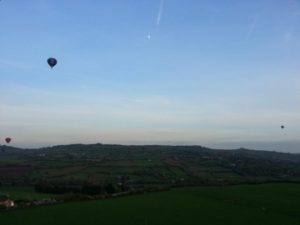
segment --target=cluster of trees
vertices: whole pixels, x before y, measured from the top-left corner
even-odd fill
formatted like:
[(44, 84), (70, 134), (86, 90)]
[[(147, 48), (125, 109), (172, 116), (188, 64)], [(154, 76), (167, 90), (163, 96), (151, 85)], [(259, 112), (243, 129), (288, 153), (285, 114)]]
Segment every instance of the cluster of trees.
[(39, 181), (35, 186), (35, 190), (38, 192), (42, 193), (59, 194), (74, 193), (88, 195), (96, 195), (107, 194), (111, 194), (115, 193), (119, 191), (119, 188), (115, 186), (115, 185), (111, 183), (107, 183), (102, 185), (98, 184), (84, 184), (80, 186), (71, 185), (65, 184), (59, 184), (51, 183), (43, 181)]
[(168, 191), (170, 188), (170, 186), (154, 184), (152, 185), (137, 184), (127, 185), (123, 183), (119, 182), (119, 183), (108, 182), (101, 184), (90, 183), (86, 183), (79, 185), (72, 185), (67, 183), (48, 181), (44, 180), (40, 180), (39, 182), (35, 184), (35, 190), (40, 193), (57, 194), (61, 194), (67, 196), (71, 196), (71, 198), (81, 198), (85, 199), (84, 195), (85, 196), (102, 196), (113, 195), (111, 196), (122, 194), (129, 194), (149, 192), (162, 191)]

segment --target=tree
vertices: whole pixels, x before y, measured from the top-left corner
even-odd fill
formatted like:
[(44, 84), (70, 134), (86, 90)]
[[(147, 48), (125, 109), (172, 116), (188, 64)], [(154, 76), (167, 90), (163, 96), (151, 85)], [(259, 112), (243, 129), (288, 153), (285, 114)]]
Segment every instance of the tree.
[(111, 194), (115, 193), (116, 191), (116, 189), (114, 185), (110, 183), (109, 183), (105, 185), (105, 189), (106, 193)]

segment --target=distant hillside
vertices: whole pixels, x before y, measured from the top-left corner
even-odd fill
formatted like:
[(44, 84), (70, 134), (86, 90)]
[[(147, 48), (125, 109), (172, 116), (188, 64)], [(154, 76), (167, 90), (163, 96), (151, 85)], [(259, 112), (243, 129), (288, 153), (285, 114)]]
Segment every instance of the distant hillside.
[(211, 149), (200, 146), (163, 146), (157, 145), (135, 146), (96, 144), (87, 145), (79, 144), (74, 144), (35, 149), (23, 149), (6, 146), (0, 146), (0, 181), (2, 185), (28, 185), (32, 186), (41, 183), (54, 185), (78, 187), (86, 184), (99, 185), (111, 184), (116, 188), (127, 189), (136, 187), (157, 186), (161, 185), (170, 186), (211, 185), (220, 185), (244, 183), (279, 182), (300, 182), (300, 154), (294, 154), (264, 151), (259, 151), (243, 149), (231, 150)]

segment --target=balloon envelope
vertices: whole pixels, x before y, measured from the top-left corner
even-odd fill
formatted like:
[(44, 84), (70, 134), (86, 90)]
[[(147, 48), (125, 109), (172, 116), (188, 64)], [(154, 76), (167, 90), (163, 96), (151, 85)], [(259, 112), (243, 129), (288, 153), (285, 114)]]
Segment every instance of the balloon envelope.
[(6, 143), (9, 144), (11, 142), (11, 138), (7, 137), (8, 138), (5, 138)]
[(57, 60), (55, 58), (49, 57), (51, 58), (48, 58), (47, 62), (52, 69), (57, 63)]

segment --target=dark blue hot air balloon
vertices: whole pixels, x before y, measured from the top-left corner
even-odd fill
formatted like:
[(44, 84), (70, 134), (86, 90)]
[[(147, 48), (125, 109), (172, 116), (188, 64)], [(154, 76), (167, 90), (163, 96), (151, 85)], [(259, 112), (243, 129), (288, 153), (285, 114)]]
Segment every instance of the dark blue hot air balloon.
[(57, 60), (55, 58), (49, 57), (51, 58), (48, 58), (47, 62), (52, 69), (57, 63)]
[(11, 141), (11, 138), (10, 137), (7, 137), (6, 136), (5, 141), (8, 145)]

